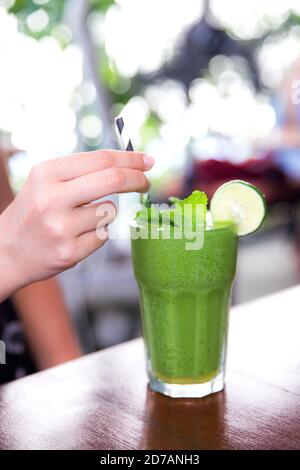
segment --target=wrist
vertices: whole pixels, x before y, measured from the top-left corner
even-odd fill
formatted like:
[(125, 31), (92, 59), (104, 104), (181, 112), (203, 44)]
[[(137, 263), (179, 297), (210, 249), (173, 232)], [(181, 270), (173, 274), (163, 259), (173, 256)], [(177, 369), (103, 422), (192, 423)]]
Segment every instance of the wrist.
[[(22, 287), (26, 284), (26, 280), (22, 275), (21, 271), (18, 266), (18, 262), (13, 245), (12, 245), (11, 241), (6, 233), (5, 226), (4, 228), (0, 222), (0, 302), (11, 295), (15, 291)], [(0, 218), (2, 218), (1, 214)]]

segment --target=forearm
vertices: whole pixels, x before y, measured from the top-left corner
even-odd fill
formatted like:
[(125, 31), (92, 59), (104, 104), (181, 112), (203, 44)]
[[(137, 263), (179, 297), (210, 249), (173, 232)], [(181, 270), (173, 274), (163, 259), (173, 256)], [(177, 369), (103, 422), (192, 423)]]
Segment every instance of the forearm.
[(59, 285), (55, 279), (51, 279), (32, 284), (20, 290), (13, 295), (13, 300), (23, 324), (26, 337), (36, 363), (40, 369), (47, 368), (78, 357), (81, 355), (81, 349), (77, 338), (72, 326)]
[[(8, 246), (8, 240), (9, 234), (7, 234), (3, 225), (3, 217), (0, 215), (0, 285), (0, 302), (9, 297), (12, 292), (19, 287), (16, 277), (16, 275), (13, 271), (14, 265), (12, 257), (10, 255), (10, 250)], [(1, 157), (1, 150), (0, 152), (0, 214), (4, 211), (7, 206), (11, 201), (13, 197), (8, 181), (4, 164)]]
[(9, 274), (8, 273), (9, 268), (7, 265), (6, 261), (3, 256), (0, 248), (0, 279), (1, 277), (0, 286), (0, 303), (2, 302), (9, 297), (16, 290), (20, 287), (14, 278)]
[(26, 282), (18, 268), (18, 264), (15, 258), (13, 250), (9, 242), (9, 233), (5, 233), (5, 227), (3, 227), (2, 220), (3, 216), (0, 214), (0, 303), (7, 298), (16, 290), (24, 286)]

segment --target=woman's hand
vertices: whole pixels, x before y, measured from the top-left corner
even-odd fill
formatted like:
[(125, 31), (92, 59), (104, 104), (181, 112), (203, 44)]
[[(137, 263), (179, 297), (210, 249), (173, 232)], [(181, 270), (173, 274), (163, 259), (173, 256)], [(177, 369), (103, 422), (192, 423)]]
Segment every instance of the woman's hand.
[(0, 290), (8, 295), (14, 290), (32, 282), (50, 277), (63, 270), (68, 269), (103, 245), (108, 238), (107, 226), (116, 218), (116, 209), (113, 203), (107, 200), (91, 204), (96, 200), (110, 194), (136, 191), (143, 192), (148, 191), (149, 183), (143, 172), (153, 167), (154, 160), (143, 153), (106, 150), (93, 152), (77, 154), (47, 161), (33, 168), (29, 177), (23, 188), (14, 200), (0, 216), (0, 275), (2, 282)]

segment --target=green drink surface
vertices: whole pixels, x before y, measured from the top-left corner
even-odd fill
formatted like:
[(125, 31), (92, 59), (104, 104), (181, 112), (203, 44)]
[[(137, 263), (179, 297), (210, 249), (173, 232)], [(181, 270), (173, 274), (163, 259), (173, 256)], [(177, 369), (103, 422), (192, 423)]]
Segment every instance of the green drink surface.
[(135, 274), (140, 290), (143, 330), (151, 371), (154, 376), (166, 382), (186, 384), (206, 382), (216, 375), (222, 366), (223, 354), (226, 336), (232, 284), (236, 272), (237, 240), (234, 225), (230, 224), (225, 225), (204, 230), (204, 246), (199, 250), (186, 250), (186, 239), (132, 239), (132, 257)]

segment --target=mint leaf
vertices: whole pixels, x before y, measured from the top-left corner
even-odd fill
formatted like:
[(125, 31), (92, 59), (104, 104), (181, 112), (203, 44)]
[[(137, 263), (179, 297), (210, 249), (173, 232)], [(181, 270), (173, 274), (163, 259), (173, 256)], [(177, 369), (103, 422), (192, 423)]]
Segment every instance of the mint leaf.
[[(174, 204), (170, 209), (170, 222), (172, 226), (176, 225), (177, 220), (183, 228), (184, 223), (190, 224), (194, 230), (198, 227), (205, 225), (206, 208), (207, 204), (207, 197), (205, 193), (197, 190), (187, 197), (188, 198), (182, 200), (174, 197), (169, 198), (169, 201)], [(140, 223), (159, 224), (163, 223), (163, 213), (154, 204), (149, 207), (144, 207), (141, 211), (137, 212), (135, 219)], [(199, 215), (199, 205), (203, 206), (203, 212)], [(189, 216), (192, 220), (188, 220)]]
[[(171, 210), (170, 219), (174, 226), (176, 223), (176, 218), (178, 219), (181, 213), (182, 219), (182, 223), (186, 223), (189, 216), (191, 217), (191, 224), (195, 230), (199, 226), (205, 225), (206, 209), (207, 204), (208, 200), (206, 194), (196, 189), (193, 193), (186, 198), (182, 200), (177, 201)], [(203, 206), (203, 211), (200, 218), (199, 215), (199, 211), (197, 211), (199, 205)]]
[(195, 206), (195, 205), (200, 204), (204, 204), (206, 208), (206, 206), (208, 201), (207, 197), (205, 193), (198, 190), (194, 190), (191, 195), (177, 203), (183, 206), (186, 204), (191, 204)]

